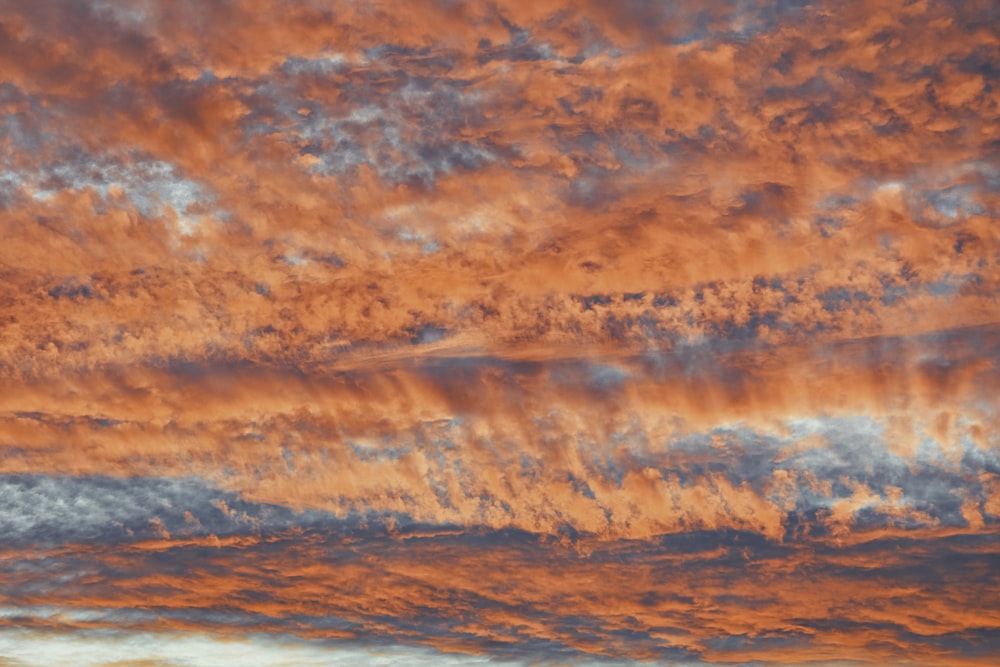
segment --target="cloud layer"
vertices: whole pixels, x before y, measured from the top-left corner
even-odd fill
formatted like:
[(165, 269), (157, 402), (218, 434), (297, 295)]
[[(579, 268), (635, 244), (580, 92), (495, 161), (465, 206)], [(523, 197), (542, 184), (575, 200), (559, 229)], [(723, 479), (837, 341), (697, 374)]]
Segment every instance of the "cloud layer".
[[(296, 664), (338, 664), (356, 651), (384, 650), (401, 664), (440, 660), (693, 663), (986, 665), (1000, 648), (996, 538), (1000, 517), (1000, 270), (999, 13), (992, 2), (713, 0), (709, 2), (385, 2), (0, 0), (0, 591), (0, 665), (21, 665), (38, 648), (219, 642), (223, 653), (270, 633), (301, 642)], [(211, 664), (167, 650), (125, 660), (168, 665)]]

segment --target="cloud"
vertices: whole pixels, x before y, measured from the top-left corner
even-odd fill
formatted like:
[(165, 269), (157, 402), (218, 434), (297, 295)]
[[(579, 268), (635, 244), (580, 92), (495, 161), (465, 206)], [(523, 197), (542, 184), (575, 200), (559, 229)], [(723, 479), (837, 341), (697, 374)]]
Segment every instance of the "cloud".
[(81, 632), (43, 635), (9, 630), (0, 633), (0, 652), (16, 666), (145, 667), (220, 667), (238, 662), (249, 666), (283, 666), (294, 667), (353, 665), (362, 662), (367, 665), (399, 665), (409, 667), (434, 664), (491, 664), (487, 658), (447, 656), (427, 649), (386, 647), (371, 648), (329, 645), (301, 641), (251, 637), (242, 639), (223, 638), (195, 634), (181, 635), (141, 633), (95, 633)]
[[(167, 3), (46, 0), (29, 4), (0, 0), (0, 522), (8, 628), (153, 631), (153, 626), (381, 640), (512, 661), (605, 659), (793, 664), (821, 661), (980, 665), (994, 648), (995, 610), (976, 591), (995, 589), (991, 536), (1000, 520), (998, 328), (997, 13), (991, 2), (716, 0), (706, 3), (498, 2), (333, 3), (223, 0)], [(60, 634), (86, 648), (104, 640)], [(71, 582), (61, 594), (47, 569)]]
[(120, 477), (94, 476), (51, 476), (32, 474), (0, 475), (0, 529), (9, 545), (77, 543), (82, 542), (114, 543), (161, 537), (169, 541), (172, 535), (179, 539), (249, 535), (296, 526), (307, 526), (330, 519), (318, 512), (296, 513), (282, 507), (247, 503), (232, 493), (213, 488), (194, 478)]
[[(9, 473), (197, 477), (251, 502), (351, 515), (395, 516), (433, 524), (511, 526), (535, 532), (558, 533), (564, 526), (586, 533), (641, 537), (695, 527), (751, 529), (782, 540), (792, 512), (834, 511), (837, 525), (965, 525), (957, 487), (986, 503), (986, 489), (977, 478), (1000, 472), (990, 428), (995, 416), (988, 401), (996, 382), (994, 367), (977, 356), (995, 345), (992, 327), (908, 338), (878, 338), (813, 348), (774, 348), (707, 342), (656, 355), (616, 356), (614, 367), (582, 359), (530, 360), (457, 356), (446, 346), (406, 355), (348, 357), (340, 369), (270, 370), (260, 366), (180, 363), (162, 371), (149, 368), (107, 375), (90, 373), (56, 393), (45, 380), (4, 395), (2, 404), (10, 435), (3, 469)], [(845, 510), (859, 487), (873, 500)], [(87, 415), (82, 407), (102, 396), (103, 412)], [(788, 482), (801, 489), (792, 497), (774, 490)], [(180, 528), (185, 508), (176, 503), (173, 522)], [(183, 492), (196, 497), (212, 493), (195, 485)], [(133, 483), (114, 492), (128, 494), (142, 487)], [(90, 490), (66, 487), (71, 496)]]
[(416, 643), (448, 652), (533, 664), (644, 660), (705, 664), (751, 659), (767, 663), (813, 664), (817, 656), (836, 656), (840, 660), (899, 660), (918, 652), (922, 665), (987, 664), (1000, 611), (980, 597), (981, 588), (994, 585), (996, 549), (990, 536), (931, 530), (919, 536), (889, 533), (859, 544), (805, 541), (780, 545), (745, 531), (692, 531), (651, 541), (558, 541), (516, 532), (424, 533), (407, 537), (323, 531), (274, 535), (267, 540), (212, 548), (179, 544), (169, 550), (112, 547), (21, 553), (0, 570), (7, 591), (49, 600), (50, 608), (34, 608), (24, 602), (4, 614), (6, 627), (31, 627), (58, 642), (65, 633), (99, 633), (101, 627), (129, 634), (153, 632), (216, 632), (238, 643), (240, 634), (255, 632), (280, 637), (298, 636), (317, 647), (377, 647), (400, 657), (417, 652), (398, 645)]

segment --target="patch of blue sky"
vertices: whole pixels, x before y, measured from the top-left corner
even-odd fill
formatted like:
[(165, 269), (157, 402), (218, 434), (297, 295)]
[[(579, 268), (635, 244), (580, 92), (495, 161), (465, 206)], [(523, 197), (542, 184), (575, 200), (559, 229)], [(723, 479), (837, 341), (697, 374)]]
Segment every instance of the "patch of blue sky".
[(868, 196), (877, 193), (896, 195), (900, 194), (914, 219), (919, 222), (931, 224), (950, 224), (960, 222), (969, 216), (993, 213), (986, 204), (985, 194), (989, 192), (996, 194), (1000, 189), (1000, 169), (980, 161), (970, 161), (918, 169), (902, 177), (884, 180), (870, 179), (862, 186)]
[(926, 284), (923, 288), (932, 295), (939, 298), (950, 298), (957, 294), (963, 286), (982, 280), (977, 274), (972, 274), (954, 275), (949, 272), (939, 280)]
[(402, 229), (397, 232), (397, 237), (401, 240), (409, 244), (414, 244), (421, 249), (422, 254), (432, 254), (440, 250), (440, 244), (435, 240), (422, 232), (406, 229)]
[(968, 215), (975, 215), (982, 214), (985, 210), (978, 200), (977, 188), (972, 185), (964, 184), (937, 189), (925, 190), (922, 194), (923, 198), (934, 210), (937, 214), (952, 220), (962, 218)]
[(629, 371), (618, 366), (607, 364), (592, 364), (589, 368), (589, 382), (592, 386), (609, 389), (620, 387), (624, 381), (628, 379), (632, 375)]
[(84, 4), (89, 6), (96, 14), (108, 17), (120, 25), (133, 28), (141, 26), (149, 21), (152, 15), (155, 4), (152, 0), (142, 0), (125, 3), (115, 0), (85, 0)]
[(310, 58), (295, 56), (287, 58), (280, 68), (288, 74), (293, 76), (302, 75), (327, 75), (343, 71), (351, 64), (352, 58), (342, 53), (331, 53), (320, 57)]
[(816, 206), (820, 209), (826, 211), (837, 211), (850, 208), (859, 203), (859, 199), (851, 195), (842, 193), (840, 194), (833, 194), (829, 195), (820, 201)]
[(407, 443), (385, 437), (380, 439), (358, 438), (345, 441), (345, 445), (362, 461), (371, 462), (385, 462), (389, 461), (396, 462), (403, 456), (413, 451), (413, 447)]
[(809, 472), (820, 481), (828, 481), (834, 486), (833, 498), (826, 498), (804, 487), (799, 490), (801, 503), (824, 505), (837, 498), (851, 496), (852, 489), (841, 482), (846, 479), (865, 484), (878, 494), (890, 486), (901, 489), (903, 501), (943, 521), (957, 524), (963, 522), (953, 489), (963, 488), (974, 494), (981, 491), (977, 482), (970, 481), (999, 462), (982, 460), (979, 448), (967, 438), (959, 444), (958, 461), (968, 457), (968, 465), (957, 465), (955, 453), (947, 443), (942, 443), (927, 434), (921, 436), (913, 455), (905, 457), (887, 441), (884, 425), (874, 418), (858, 416), (849, 418), (803, 419), (788, 422), (793, 436), (786, 441), (786, 447), (811, 436), (822, 437), (816, 446), (788, 449), (777, 468)]
[(282, 66), (292, 77), (280, 83), (270, 80), (260, 82), (255, 92), (258, 99), (250, 106), (260, 109), (244, 117), (242, 130), (249, 135), (273, 135), (297, 147), (300, 155), (314, 158), (303, 163), (305, 170), (324, 176), (336, 176), (353, 172), (364, 165), (371, 167), (382, 178), (395, 183), (418, 182), (430, 185), (442, 174), (465, 169), (474, 169), (497, 158), (492, 149), (476, 141), (449, 141), (452, 130), (480, 117), (483, 100), (478, 93), (466, 89), (464, 82), (445, 79), (428, 80), (388, 68), (385, 81), (363, 76), (349, 82), (330, 80), (330, 86), (343, 88), (347, 106), (334, 107), (308, 97), (300, 88), (298, 79), (308, 77), (333, 77), (352, 64), (352, 59), (339, 55), (318, 59), (290, 59)]
[[(364, 165), (372, 166), (381, 174), (393, 168), (395, 162), (385, 153), (385, 148), (397, 148), (402, 145), (401, 128), (392, 124), (382, 109), (376, 106), (362, 106), (341, 117), (330, 117), (321, 109), (303, 117), (296, 112), (295, 126), (286, 133), (302, 146), (301, 153), (315, 156), (319, 160), (307, 167), (308, 171), (325, 175), (337, 175), (353, 171)], [(376, 138), (375, 142), (364, 141), (362, 135), (368, 132), (373, 133)]]
[[(758, 489), (770, 485), (774, 471), (782, 470), (808, 473), (821, 482), (830, 482), (834, 490), (833, 496), (826, 496), (805, 487), (800, 488), (799, 509), (827, 506), (838, 498), (850, 496), (853, 491), (841, 481), (845, 479), (866, 484), (878, 492), (887, 486), (901, 487), (905, 497), (913, 499), (933, 510), (933, 506), (946, 507), (951, 489), (969, 486), (963, 475), (977, 474), (995, 464), (976, 456), (980, 449), (969, 441), (961, 446), (968, 451), (970, 470), (958, 471), (942, 444), (926, 437), (912, 459), (903, 457), (888, 443), (883, 421), (868, 416), (791, 419), (779, 424), (774, 432), (762, 432), (737, 423), (708, 432), (690, 434), (666, 444), (672, 454), (668, 460), (679, 466), (676, 470), (664, 469), (682, 475), (696, 475), (722, 470), (734, 484), (748, 483)], [(639, 453), (644, 462), (656, 466), (658, 455), (655, 450)]]
[(412, 344), (432, 344), (438, 342), (447, 338), (450, 332), (447, 328), (430, 325), (425, 325), (416, 329), (411, 339)]
[(57, 543), (85, 540), (124, 541), (158, 535), (161, 529), (183, 535), (223, 535), (244, 533), (251, 529), (281, 529), (330, 521), (332, 517), (322, 512), (296, 513), (284, 507), (243, 501), (237, 494), (216, 488), (197, 478), (117, 478), (98, 476), (82, 477), (16, 474), (0, 476), (0, 533), (9, 545), (22, 542)]
[(12, 172), (4, 171), (0, 173), (0, 208), (9, 206), (17, 196), (21, 189), (21, 180)]
[[(725, 3), (725, 9), (714, 16), (708, 9), (693, 15), (694, 19), (688, 23), (682, 31), (670, 40), (671, 44), (680, 46), (709, 41), (748, 41), (772, 30), (781, 25), (787, 25), (795, 15), (810, 4), (812, 0), (740, 0), (735, 2), (731, 1)], [(664, 20), (672, 19), (676, 21), (677, 16), (670, 10), (664, 12)], [(672, 4), (663, 5), (672, 8)]]
[(163, 215), (170, 211), (182, 217), (180, 224), (196, 224), (187, 216), (202, 215), (213, 208), (214, 198), (204, 185), (181, 175), (175, 166), (165, 161), (131, 155), (122, 158), (109, 155), (94, 156), (77, 147), (71, 147), (59, 152), (57, 159), (21, 173), (18, 185), (30, 191), (33, 198), (45, 202), (60, 192), (67, 190), (78, 192), (88, 190), (96, 193), (109, 204), (118, 193), (128, 199), (143, 216), (154, 217)]
[(912, 291), (907, 285), (890, 285), (883, 285), (883, 291), (880, 300), (883, 305), (893, 305), (907, 298), (911, 295)]

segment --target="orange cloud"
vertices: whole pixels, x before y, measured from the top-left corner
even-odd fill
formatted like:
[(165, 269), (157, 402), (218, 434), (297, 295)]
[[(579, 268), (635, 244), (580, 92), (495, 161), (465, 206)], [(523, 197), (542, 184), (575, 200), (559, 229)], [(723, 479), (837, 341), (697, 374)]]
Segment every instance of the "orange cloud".
[[(51, 559), (76, 583), (62, 593), (6, 568), (4, 595), (6, 626), (253, 629), (318, 637), (383, 638), (512, 659), (533, 655), (780, 664), (827, 661), (981, 664), (991, 650), (998, 611), (978, 592), (995, 589), (989, 540), (1000, 518), (997, 432), (1000, 173), (997, 169), (996, 16), (989, 3), (714, 1), (707, 3), (421, 2), (317, 5), (309, 2), (0, 3), (0, 505), (12, 562), (40, 568)], [(358, 534), (325, 544), (331, 526)], [(964, 574), (945, 567), (947, 557), (969, 564)]]

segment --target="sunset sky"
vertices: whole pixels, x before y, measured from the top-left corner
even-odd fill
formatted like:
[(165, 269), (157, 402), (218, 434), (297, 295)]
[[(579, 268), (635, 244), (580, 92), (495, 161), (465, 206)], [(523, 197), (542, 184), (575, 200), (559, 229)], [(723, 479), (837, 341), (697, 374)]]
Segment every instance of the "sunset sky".
[(1000, 5), (994, 0), (405, 0), (0, 0), (0, 667), (634, 666), (993, 667), (1000, 653)]

